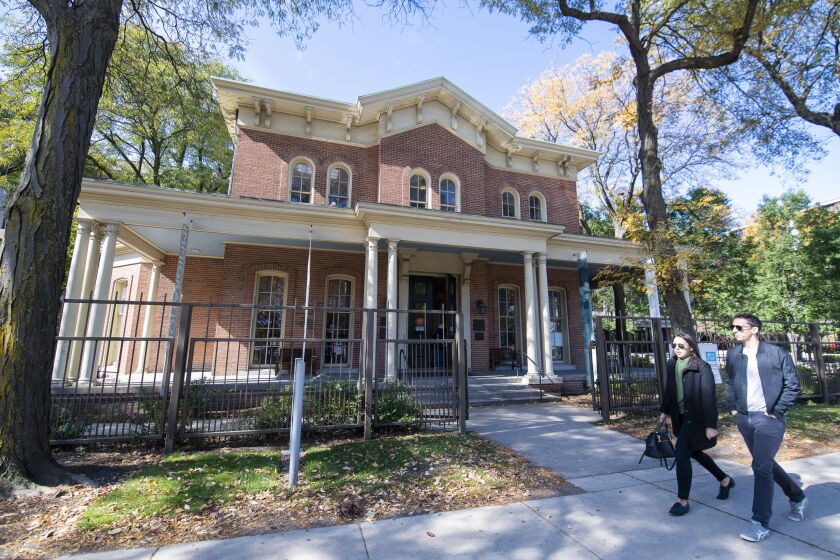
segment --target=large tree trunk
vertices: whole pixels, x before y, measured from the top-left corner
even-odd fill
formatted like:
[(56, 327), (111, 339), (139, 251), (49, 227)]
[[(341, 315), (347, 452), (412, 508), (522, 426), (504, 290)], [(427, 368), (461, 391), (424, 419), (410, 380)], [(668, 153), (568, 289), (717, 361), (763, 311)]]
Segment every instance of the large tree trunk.
[(637, 120), (640, 143), (639, 154), (642, 171), (643, 191), (642, 199), (645, 208), (653, 256), (656, 260), (657, 283), (662, 294), (674, 332), (683, 332), (694, 335), (694, 328), (689, 309), (683, 296), (676, 264), (676, 253), (667, 219), (667, 212), (662, 190), (661, 174), (662, 164), (658, 151), (658, 131), (654, 123), (652, 102), (653, 96), (653, 85), (648, 68), (638, 68), (636, 83), (637, 111)]
[(52, 459), (49, 444), (50, 382), (60, 295), (72, 217), (80, 190), (82, 175), (107, 66), (117, 38), (122, 0), (69, 3), (65, 1), (32, 0), (47, 24), (50, 61), (35, 133), (28, 151), (21, 180), (7, 207), (5, 243), (0, 259), (0, 485), (9, 486), (31, 481), (41, 484), (55, 484), (67, 481), (67, 474)]

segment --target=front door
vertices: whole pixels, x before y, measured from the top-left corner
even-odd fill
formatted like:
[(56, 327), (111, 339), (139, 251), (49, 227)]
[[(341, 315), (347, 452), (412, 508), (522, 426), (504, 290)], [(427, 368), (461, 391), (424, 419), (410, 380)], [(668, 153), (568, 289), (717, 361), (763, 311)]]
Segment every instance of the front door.
[[(456, 311), (456, 285), (455, 278), (451, 276), (409, 276), (409, 298), (408, 339), (419, 340), (450, 339), (455, 337), (455, 316), (432, 312), (436, 311)], [(409, 344), (407, 359), (409, 368), (432, 368), (445, 367), (451, 361), (441, 344)]]

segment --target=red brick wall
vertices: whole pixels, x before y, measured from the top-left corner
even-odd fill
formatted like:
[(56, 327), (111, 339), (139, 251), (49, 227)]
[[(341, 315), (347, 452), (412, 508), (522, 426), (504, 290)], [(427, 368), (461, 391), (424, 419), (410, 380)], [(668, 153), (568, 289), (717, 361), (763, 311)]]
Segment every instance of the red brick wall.
[(332, 163), (342, 162), (352, 170), (352, 203), (363, 201), (407, 206), (409, 174), (413, 168), (424, 168), (431, 176), (428, 194), (429, 208), (436, 209), (440, 207), (439, 182), (441, 175), (448, 172), (457, 176), (461, 186), (461, 209), (462, 213), (501, 217), (501, 191), (509, 186), (520, 193), (520, 215), (528, 219), (528, 195), (533, 191), (539, 191), (546, 199), (548, 222), (565, 225), (569, 233), (579, 232), (578, 205), (575, 182), (492, 168), (486, 162), (482, 153), (438, 124), (434, 123), (381, 139), (379, 146), (364, 148), (247, 129), (240, 130), (237, 142), (231, 189), (233, 195), (279, 200), (288, 200), (289, 162), (298, 157), (306, 157), (315, 164), (314, 193), (313, 204), (323, 204), (326, 199), (327, 170)]
[(343, 163), (350, 168), (352, 181), (351, 205), (358, 201), (377, 202), (377, 178), (378, 146), (363, 148), (260, 131), (241, 129), (236, 144), (236, 153), (232, 176), (231, 195), (280, 200), (288, 200), (289, 164), (295, 157), (306, 157), (315, 164), (314, 191), (314, 204), (324, 204), (326, 200), (327, 176), (328, 167), (334, 163)]

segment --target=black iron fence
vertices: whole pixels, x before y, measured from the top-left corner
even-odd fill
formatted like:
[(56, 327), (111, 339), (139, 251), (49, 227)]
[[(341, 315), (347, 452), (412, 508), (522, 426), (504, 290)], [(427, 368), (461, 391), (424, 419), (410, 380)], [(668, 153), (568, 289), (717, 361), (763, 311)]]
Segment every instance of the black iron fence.
[[(396, 425), (466, 430), (466, 368), (460, 315), (456, 312), (377, 310), (344, 307), (185, 303), (102, 300), (65, 300), (65, 311), (74, 304), (79, 318), (72, 334), (57, 337), (56, 364), (53, 374), (50, 438), (53, 444), (108, 442), (141, 439), (162, 440), (170, 450), (177, 441), (196, 438), (286, 432), (290, 429), (294, 362), (302, 357), (305, 371), (303, 430), (362, 429), (368, 438), (376, 428)], [(427, 323), (443, 325), (431, 338), (399, 338), (407, 320), (415, 320), (419, 313)]]
[[(618, 411), (655, 409), (659, 406), (665, 375), (665, 367), (673, 334), (668, 318), (595, 316), (594, 382), (592, 386), (593, 409), (600, 410), (605, 418)], [(840, 397), (840, 323), (832, 322), (810, 323), (767, 321), (762, 324), (762, 340), (784, 347), (792, 356), (802, 387), (800, 399), (830, 402)], [(695, 326), (702, 357), (711, 364), (719, 382), (718, 393), (721, 398), (724, 393), (723, 379), (727, 352), (734, 343), (729, 319), (695, 319)]]

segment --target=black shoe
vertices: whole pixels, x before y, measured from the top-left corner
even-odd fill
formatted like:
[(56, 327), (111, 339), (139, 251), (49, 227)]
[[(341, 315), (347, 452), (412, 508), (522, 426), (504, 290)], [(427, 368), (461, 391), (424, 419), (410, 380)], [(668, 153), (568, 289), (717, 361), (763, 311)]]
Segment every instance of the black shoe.
[(674, 516), (680, 516), (684, 515), (689, 512), (690, 507), (689, 503), (684, 506), (679, 503), (680, 502), (675, 502), (671, 508), (670, 507), (669, 513)]
[(726, 500), (729, 496), (730, 491), (734, 488), (736, 484), (733, 478), (730, 476), (730, 483), (726, 486), (720, 486), (718, 496), (717, 494), (717, 499), (722, 500)]

